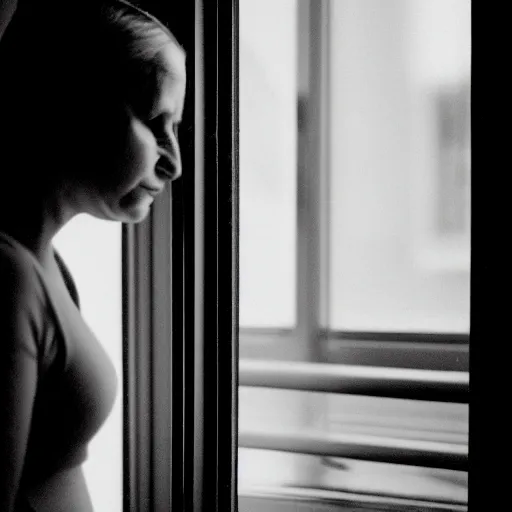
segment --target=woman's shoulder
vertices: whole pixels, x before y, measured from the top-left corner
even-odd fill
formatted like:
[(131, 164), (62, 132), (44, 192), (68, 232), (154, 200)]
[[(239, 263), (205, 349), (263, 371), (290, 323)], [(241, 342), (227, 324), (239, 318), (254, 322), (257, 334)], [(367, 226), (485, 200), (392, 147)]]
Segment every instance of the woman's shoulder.
[(0, 233), (0, 295), (4, 301), (10, 299), (13, 306), (21, 307), (26, 306), (28, 302), (34, 303), (31, 305), (43, 304), (45, 295), (42, 283), (33, 258), (31, 258), (27, 251), (5, 234)]
[(34, 358), (46, 347), (45, 340), (45, 334), (48, 330), (48, 305), (47, 294), (34, 262), (24, 249), (0, 234), (0, 357), (15, 353), (24, 353)]
[(0, 263), (3, 267), (8, 268), (14, 271), (31, 273), (35, 272), (33, 261), (29, 254), (27, 249), (24, 249), (22, 245), (9, 235), (1, 231), (0, 232)]

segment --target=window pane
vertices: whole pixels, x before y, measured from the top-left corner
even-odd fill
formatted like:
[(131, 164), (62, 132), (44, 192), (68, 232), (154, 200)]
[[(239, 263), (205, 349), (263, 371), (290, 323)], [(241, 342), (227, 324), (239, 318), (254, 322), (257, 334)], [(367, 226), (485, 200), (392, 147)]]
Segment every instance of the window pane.
[[(241, 270), (241, 357), (279, 360), (326, 361), (330, 353), (323, 327), (340, 330), (468, 333), (469, 323), (469, 3), (464, 0), (432, 2), (409, 0), (334, 0), (327, 11), (318, 0), (299, 0), (283, 21), (285, 0), (266, 5), (256, 0), (240, 0), (241, 143), (240, 148), (241, 199)], [(268, 449), (272, 433), (290, 440), (291, 432), (327, 438), (346, 435), (372, 436), (420, 443), (430, 441), (467, 447), (468, 405), (241, 387), (239, 395), (239, 486), (241, 498), (258, 491), (269, 494), (292, 488), (315, 492), (328, 490), (465, 503), (467, 499), (467, 472), (287, 453)], [(300, 102), (302, 116), (287, 125), (296, 138), (297, 148), (286, 145), (289, 133), (275, 129), (271, 143), (293, 150), (294, 166), (282, 189), (290, 200), (288, 214), (299, 220), (285, 225), (282, 217), (265, 219), (261, 211), (276, 194), (274, 181), (263, 182), (259, 166), (248, 164), (248, 154), (259, 155), (270, 131), (254, 132), (246, 127), (261, 115), (258, 102), (249, 101), (249, 95), (263, 94), (248, 75), (249, 64), (255, 60), (243, 47), (245, 34), (255, 30), (255, 47), (278, 25), (280, 34), (260, 72), (272, 76), (290, 69), (279, 46), (288, 44), (286, 24), (298, 23), (289, 60), (293, 58), (295, 78), (282, 91), (282, 101)], [(286, 291), (276, 242), (290, 236), (294, 232), (286, 257), (300, 265), (299, 279)], [(291, 324), (267, 321), (280, 310), (283, 295), (299, 312), (295, 329), (281, 328)], [(410, 344), (401, 342), (400, 354), (386, 341), (386, 355), (399, 367)], [(446, 360), (445, 353), (435, 349), (425, 368)], [(374, 365), (388, 364), (377, 350)], [(272, 314), (253, 315), (251, 308), (264, 312), (274, 307)], [(353, 364), (360, 354), (348, 362), (344, 357), (336, 363)], [(323, 30), (330, 36), (324, 49)], [(273, 113), (270, 124), (281, 123)], [(270, 210), (280, 212), (277, 202)], [(280, 277), (268, 279), (272, 271)], [(329, 136), (321, 139), (326, 127)]]
[(293, 0), (240, 0), (240, 7), (240, 152), (240, 326), (245, 327), (293, 327), (295, 323), (295, 285), (296, 203), (297, 97), (296, 45), (297, 37), (297, 2)]
[(467, 333), (469, 329), (470, 189), (469, 79), (470, 75), (470, 0), (337, 0), (331, 4), (331, 77), (330, 272), (329, 327), (334, 330), (445, 332)]
[(69, 267), (78, 288), (83, 315), (115, 366), (118, 379), (118, 389), (115, 403), (108, 418), (90, 444), (88, 458), (83, 466), (95, 512), (122, 512), (122, 438), (122, 341), (121, 226), (117, 223), (101, 221), (85, 215), (81, 215), (76, 217), (59, 232), (55, 240), (55, 246)]

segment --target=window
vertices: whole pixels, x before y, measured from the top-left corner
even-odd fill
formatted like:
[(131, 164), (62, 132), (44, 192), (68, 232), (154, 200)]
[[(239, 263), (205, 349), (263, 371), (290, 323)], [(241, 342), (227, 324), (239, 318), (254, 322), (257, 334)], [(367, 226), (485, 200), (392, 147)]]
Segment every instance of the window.
[[(296, 222), (297, 180), (297, 148), (298, 144), (297, 123), (297, 2), (285, 0), (271, 3), (241, 2), (240, 32), (240, 88), (242, 96), (240, 103), (240, 165), (245, 171), (241, 178), (240, 199), (241, 214), (240, 227), (242, 235), (240, 251), (240, 324), (244, 326), (273, 329), (291, 329), (296, 323), (295, 299), (297, 286), (295, 249), (297, 241)], [(266, 26), (265, 37), (261, 37), (261, 26)]]
[[(464, 509), (467, 502), (468, 383), (470, 198), (469, 104), (470, 76), (470, 3), (466, 1), (373, 0), (283, 0), (279, 2), (240, 0), (240, 435), (239, 466), (240, 510), (257, 510), (258, 500), (315, 499), (376, 499)], [(368, 377), (387, 379), (458, 379), (462, 394), (421, 396), (421, 388), (407, 396), (388, 392), (356, 391), (353, 382)], [(334, 393), (314, 391), (316, 374), (325, 384), (329, 371), (351, 390)], [(396, 448), (395, 456), (386, 457), (366, 444), (359, 454), (352, 444), (362, 439)], [(438, 448), (449, 450), (443, 462), (432, 462), (427, 453)], [(422, 457), (406, 460), (407, 447), (425, 448)]]
[(236, 96), (236, 52), (237, 2), (220, 1), (171, 3), (149, 0), (143, 3), (169, 26), (186, 51), (187, 84), (185, 106), (180, 131), (183, 177), (172, 184), (171, 190), (156, 200), (147, 222), (123, 228), (124, 355), (125, 379), (124, 510), (144, 512), (166, 510), (200, 512), (236, 512), (236, 401), (237, 355), (236, 351), (237, 291), (237, 114), (234, 100)]

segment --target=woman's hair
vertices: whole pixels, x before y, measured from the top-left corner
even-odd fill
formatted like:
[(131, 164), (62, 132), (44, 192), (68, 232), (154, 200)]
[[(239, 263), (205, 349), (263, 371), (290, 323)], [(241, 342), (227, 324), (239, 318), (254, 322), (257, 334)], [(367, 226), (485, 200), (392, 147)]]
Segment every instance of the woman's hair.
[(19, 0), (17, 9), (0, 42), (0, 151), (10, 153), (10, 158), (39, 157), (40, 163), (45, 161), (44, 155), (56, 151), (63, 158), (86, 158), (88, 145), (107, 140), (115, 144), (115, 115), (125, 104), (134, 109), (145, 109), (144, 101), (150, 100), (155, 81), (162, 68), (172, 73), (161, 53), (165, 46), (171, 43), (182, 50), (172, 33), (165, 25), (143, 10), (124, 0), (87, 0), (80, 2), (65, 0)]

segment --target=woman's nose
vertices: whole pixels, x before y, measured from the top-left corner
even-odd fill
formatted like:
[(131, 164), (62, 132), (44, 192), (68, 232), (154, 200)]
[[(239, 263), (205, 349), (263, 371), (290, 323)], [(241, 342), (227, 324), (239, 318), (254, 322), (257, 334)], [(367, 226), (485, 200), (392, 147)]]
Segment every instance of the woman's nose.
[(178, 144), (176, 144), (174, 148), (159, 148), (159, 158), (156, 165), (156, 173), (162, 180), (171, 181), (180, 177), (182, 173), (181, 162), (181, 157)]

